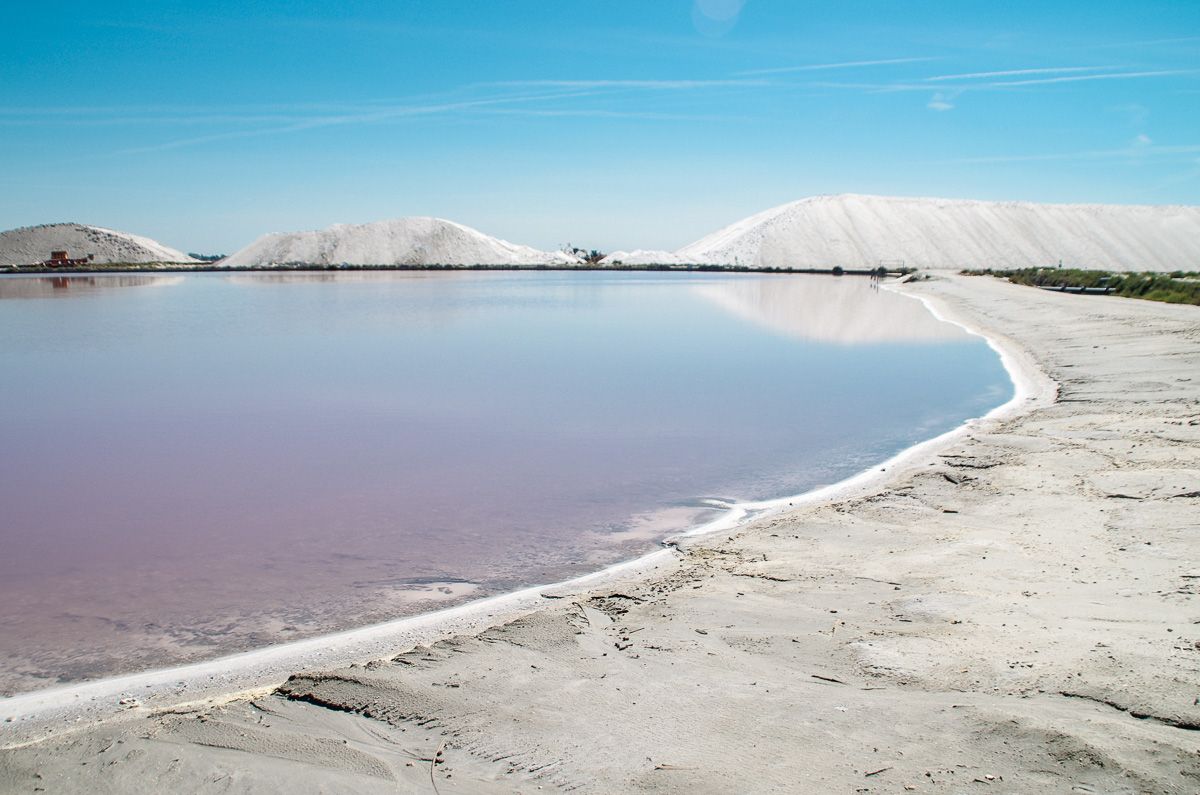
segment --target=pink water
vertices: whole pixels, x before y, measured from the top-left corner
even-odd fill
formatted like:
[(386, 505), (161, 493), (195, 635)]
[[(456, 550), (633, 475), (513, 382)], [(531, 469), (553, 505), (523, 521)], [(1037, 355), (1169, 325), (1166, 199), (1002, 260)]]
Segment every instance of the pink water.
[(0, 693), (202, 658), (395, 617), (529, 584), (563, 579), (645, 551), (666, 535), (710, 516), (704, 497), (761, 498), (791, 494), (840, 479), (1006, 400), (1012, 388), (996, 357), (981, 341), (930, 317), (918, 303), (851, 278), (741, 275), (470, 273), (260, 274), (71, 278), (0, 277)]

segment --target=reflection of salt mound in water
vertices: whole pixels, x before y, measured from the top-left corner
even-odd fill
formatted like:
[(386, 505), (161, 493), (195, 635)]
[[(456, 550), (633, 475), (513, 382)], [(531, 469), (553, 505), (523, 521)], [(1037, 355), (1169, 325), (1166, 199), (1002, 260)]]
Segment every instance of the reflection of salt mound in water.
[(703, 283), (693, 288), (701, 295), (739, 317), (786, 335), (806, 339), (847, 344), (928, 341), (964, 338), (965, 332), (958, 327), (938, 320), (917, 300), (876, 288), (864, 277), (792, 276), (788, 277), (726, 280)]
[(547, 252), (492, 237), (469, 227), (442, 219), (426, 217), (410, 217), (364, 224), (338, 224), (323, 230), (265, 235), (222, 261), (221, 265), (242, 267), (292, 263), (315, 265), (384, 265), (403, 266), (438, 265), (578, 265), (578, 258), (562, 252)]
[(450, 273), (443, 271), (382, 271), (376, 270), (360, 271), (334, 270), (322, 271), (302, 270), (300, 271), (271, 271), (233, 272), (223, 276), (223, 280), (242, 285), (270, 286), (284, 284), (341, 283), (360, 283), (383, 284), (395, 282), (434, 280), (466, 276), (470, 274), (461, 271)]
[(1064, 205), (848, 195), (814, 197), (773, 208), (731, 225), (675, 252), (683, 262), (770, 267), (821, 268), (874, 268), (883, 260), (904, 260), (909, 266), (937, 268), (1006, 268), (1051, 266), (1060, 261), (1066, 266), (1121, 271), (1193, 269), (1200, 260), (1200, 207), (1174, 206)]
[(183, 280), (183, 276), (119, 275), (105, 275), (93, 277), (72, 276), (0, 278), (0, 299), (46, 298), (69, 297), (105, 289), (156, 286), (167, 286), (179, 283)]

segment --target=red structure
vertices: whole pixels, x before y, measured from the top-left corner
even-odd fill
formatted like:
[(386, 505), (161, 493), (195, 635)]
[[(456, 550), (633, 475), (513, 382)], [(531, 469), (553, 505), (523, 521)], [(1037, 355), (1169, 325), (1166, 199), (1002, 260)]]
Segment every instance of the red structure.
[(50, 254), (50, 258), (40, 263), (44, 266), (49, 267), (67, 267), (85, 265), (94, 260), (94, 255), (90, 254), (82, 258), (69, 258), (67, 250), (53, 250)]

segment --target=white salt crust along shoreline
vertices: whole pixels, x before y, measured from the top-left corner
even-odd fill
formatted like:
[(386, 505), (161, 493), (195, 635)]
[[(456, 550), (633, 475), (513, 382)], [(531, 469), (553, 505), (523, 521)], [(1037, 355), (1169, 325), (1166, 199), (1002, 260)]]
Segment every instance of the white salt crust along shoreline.
[(0, 728), (5, 736), (0, 747), (14, 748), (65, 732), (91, 727), (98, 722), (133, 719), (157, 711), (201, 704), (220, 704), (271, 692), (293, 673), (363, 663), (452, 636), (475, 634), (545, 606), (550, 599), (594, 589), (650, 572), (672, 559), (675, 540), (733, 532), (751, 522), (802, 506), (837, 501), (864, 494), (923, 462), (983, 422), (1009, 418), (1055, 401), (1057, 386), (1020, 346), (963, 316), (934, 296), (906, 294), (902, 283), (883, 286), (920, 302), (936, 317), (983, 338), (998, 355), (1013, 384), (1013, 396), (1003, 404), (936, 437), (915, 444), (883, 462), (836, 483), (797, 495), (770, 500), (717, 504), (727, 510), (715, 520), (666, 539), (664, 548), (577, 578), (490, 597), (438, 611), (248, 651), (211, 660), (30, 692), (0, 699)]

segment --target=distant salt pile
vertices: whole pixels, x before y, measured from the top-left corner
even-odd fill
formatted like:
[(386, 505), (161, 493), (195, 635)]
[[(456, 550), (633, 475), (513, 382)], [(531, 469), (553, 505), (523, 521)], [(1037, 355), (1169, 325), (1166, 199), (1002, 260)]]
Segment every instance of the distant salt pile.
[(90, 255), (92, 263), (196, 263), (194, 259), (182, 252), (163, 245), (152, 239), (119, 231), (73, 223), (60, 223), (18, 228), (0, 233), (0, 265), (24, 265), (40, 263), (50, 259), (53, 251), (66, 252), (66, 258), (74, 260), (86, 260)]
[(242, 267), (292, 263), (315, 265), (578, 265), (581, 261), (573, 255), (560, 252), (547, 252), (505, 241), (451, 221), (427, 217), (410, 217), (357, 225), (340, 224), (318, 231), (268, 234), (226, 258), (221, 265)]
[(911, 267), (942, 268), (1013, 268), (1057, 265), (1115, 271), (1200, 270), (1200, 207), (1172, 206), (1066, 205), (846, 195), (809, 198), (767, 210), (714, 233), (674, 253), (683, 262), (762, 267), (831, 268), (871, 268), (900, 261)]
[(686, 264), (677, 255), (671, 252), (654, 250), (643, 250), (639, 249), (631, 251), (615, 251), (605, 256), (599, 264), (603, 266), (623, 265), (632, 266), (667, 265)]

